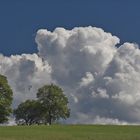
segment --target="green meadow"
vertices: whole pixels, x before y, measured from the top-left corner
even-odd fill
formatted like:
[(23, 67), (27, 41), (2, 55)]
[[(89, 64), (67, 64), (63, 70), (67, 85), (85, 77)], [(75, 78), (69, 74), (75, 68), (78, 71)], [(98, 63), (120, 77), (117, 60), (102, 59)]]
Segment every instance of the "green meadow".
[(104, 125), (54, 125), (50, 126), (1, 126), (0, 129), (0, 140), (140, 140), (140, 126), (122, 126)]

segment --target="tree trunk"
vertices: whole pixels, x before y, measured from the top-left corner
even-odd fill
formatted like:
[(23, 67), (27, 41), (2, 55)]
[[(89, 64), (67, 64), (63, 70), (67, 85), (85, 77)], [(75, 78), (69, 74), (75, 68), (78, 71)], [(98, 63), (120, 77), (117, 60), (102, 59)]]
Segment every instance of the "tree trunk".
[(53, 124), (52, 123), (52, 119), (50, 115), (49, 120), (49, 125)]
[(53, 124), (52, 123), (52, 120), (51, 111), (49, 111), (49, 125)]

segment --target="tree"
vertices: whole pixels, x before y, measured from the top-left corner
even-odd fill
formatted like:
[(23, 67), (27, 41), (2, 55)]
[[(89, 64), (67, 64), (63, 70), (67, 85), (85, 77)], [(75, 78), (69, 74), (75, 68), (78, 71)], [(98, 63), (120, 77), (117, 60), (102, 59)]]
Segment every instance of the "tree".
[(17, 109), (14, 110), (14, 115), (16, 119), (17, 124), (21, 124), (19, 123), (29, 125), (36, 124), (40, 123), (40, 122), (42, 118), (43, 108), (39, 102), (35, 100), (26, 100), (26, 101), (18, 105)]
[(68, 100), (66, 96), (63, 94), (63, 90), (59, 87), (55, 85), (51, 84), (52, 85), (46, 85), (38, 89), (37, 96), (38, 100), (42, 105), (45, 108), (44, 115), (45, 122), (50, 124), (51, 125), (53, 121), (59, 120), (61, 118), (65, 119), (69, 117), (70, 115), (70, 108), (69, 110), (67, 103), (68, 105)]
[(8, 121), (8, 117), (12, 111), (11, 106), (13, 97), (13, 93), (12, 90), (8, 84), (7, 78), (5, 76), (1, 75), (0, 76), (0, 123), (4, 123), (4, 122)]

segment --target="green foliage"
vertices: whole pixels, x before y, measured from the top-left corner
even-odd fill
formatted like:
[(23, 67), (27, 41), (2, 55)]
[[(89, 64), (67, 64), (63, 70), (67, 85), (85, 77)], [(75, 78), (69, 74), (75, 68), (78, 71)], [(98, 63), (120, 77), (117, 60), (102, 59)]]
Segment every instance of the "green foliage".
[(61, 118), (65, 119), (69, 117), (70, 113), (70, 110), (67, 105), (68, 104), (68, 100), (66, 96), (63, 93), (62, 89), (55, 85), (51, 84), (52, 85), (46, 85), (39, 89), (38, 88), (37, 96), (38, 100), (27, 100), (19, 105), (14, 111), (14, 115), (18, 124), (24, 124), (29, 125), (34, 124), (38, 124), (42, 123), (45, 124), (49, 123), (50, 124)]
[(46, 85), (40, 88), (37, 93), (37, 97), (39, 101), (45, 109), (44, 113), (44, 117), (45, 121), (46, 122), (50, 124), (55, 121), (61, 118), (65, 119), (69, 117), (70, 113), (70, 110), (67, 105), (68, 104), (68, 100), (66, 96), (63, 94), (63, 90), (59, 87), (55, 85), (51, 84), (52, 85)]
[(15, 114), (17, 124), (24, 124), (29, 125), (39, 123), (41, 121), (43, 110), (44, 112), (43, 108), (39, 102), (34, 100), (26, 100), (26, 101), (20, 104), (19, 104), (18, 108), (14, 110), (14, 116)]
[(13, 97), (13, 93), (9, 85), (8, 84), (7, 78), (4, 76), (0, 75), (0, 123), (3, 123), (7, 121), (8, 120), (7, 116), (8, 117), (12, 111), (11, 106)]

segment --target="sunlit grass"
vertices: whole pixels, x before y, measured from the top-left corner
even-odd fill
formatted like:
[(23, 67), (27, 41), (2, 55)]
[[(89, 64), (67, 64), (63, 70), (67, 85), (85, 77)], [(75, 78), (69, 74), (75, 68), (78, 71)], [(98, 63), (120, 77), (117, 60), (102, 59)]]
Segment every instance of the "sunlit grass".
[(0, 127), (0, 140), (140, 140), (140, 126), (121, 126), (101, 125), (54, 125), (52, 126), (14, 126), (4, 127)]

